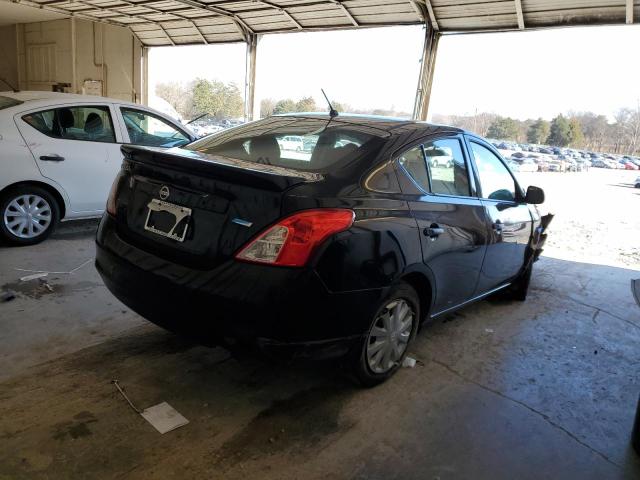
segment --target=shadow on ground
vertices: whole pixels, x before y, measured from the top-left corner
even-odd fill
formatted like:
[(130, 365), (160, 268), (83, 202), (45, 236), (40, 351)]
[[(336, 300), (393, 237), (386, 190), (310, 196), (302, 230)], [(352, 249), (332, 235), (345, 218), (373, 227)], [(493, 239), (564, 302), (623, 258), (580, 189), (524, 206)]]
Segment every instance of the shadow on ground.
[[(121, 478), (142, 479), (293, 478), (422, 479), (426, 478), (559, 479), (639, 478), (640, 466), (628, 443), (640, 384), (639, 375), (640, 312), (629, 293), (629, 279), (639, 275), (631, 270), (544, 258), (537, 266), (528, 302), (484, 301), (423, 328), (411, 352), (420, 362), (414, 369), (402, 369), (392, 381), (370, 390), (356, 389), (334, 364), (285, 364), (246, 354), (231, 357), (225, 349), (201, 347), (151, 326), (137, 327), (116, 338), (32, 368), (0, 385), (0, 478)], [(191, 421), (188, 425), (161, 436), (126, 404), (110, 382), (116, 378), (139, 409), (166, 401)]]

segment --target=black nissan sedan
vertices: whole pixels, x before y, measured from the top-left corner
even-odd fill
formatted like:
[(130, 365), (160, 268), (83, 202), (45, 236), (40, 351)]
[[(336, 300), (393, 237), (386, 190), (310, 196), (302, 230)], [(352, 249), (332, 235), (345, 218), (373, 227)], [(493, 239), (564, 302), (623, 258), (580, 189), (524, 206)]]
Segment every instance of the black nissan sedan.
[[(165, 150), (151, 147), (123, 146), (124, 162), (112, 188), (105, 213), (98, 230), (96, 266), (111, 293), (145, 318), (168, 329), (200, 338), (249, 342), (265, 349), (283, 348), (301, 355), (344, 356), (363, 385), (375, 385), (392, 375), (401, 364), (421, 323), (498, 292), (524, 301), (534, 262), (541, 253), (551, 215), (541, 218), (535, 205), (544, 201), (543, 191), (533, 186), (524, 192), (496, 149), (482, 138), (456, 128), (403, 120), (355, 115), (298, 114), (270, 117), (209, 136), (184, 147)], [(301, 151), (287, 150), (283, 137), (299, 136), (308, 147)]]

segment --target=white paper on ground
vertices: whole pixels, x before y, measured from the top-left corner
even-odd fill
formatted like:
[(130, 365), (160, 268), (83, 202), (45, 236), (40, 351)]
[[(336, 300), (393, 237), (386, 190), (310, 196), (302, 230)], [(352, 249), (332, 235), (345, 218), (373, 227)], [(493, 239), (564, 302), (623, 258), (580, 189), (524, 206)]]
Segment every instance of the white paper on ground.
[(159, 433), (163, 434), (189, 423), (189, 421), (166, 402), (163, 402), (159, 404), (145, 409), (141, 414)]
[(414, 368), (416, 364), (416, 360), (413, 358), (408, 356), (407, 355), (403, 361), (403, 362), (402, 366), (406, 368)]
[(44, 272), (43, 272), (41, 273), (37, 273), (30, 275), (25, 276), (20, 278), (20, 281), (25, 282), (36, 279), (45, 277), (49, 274)]

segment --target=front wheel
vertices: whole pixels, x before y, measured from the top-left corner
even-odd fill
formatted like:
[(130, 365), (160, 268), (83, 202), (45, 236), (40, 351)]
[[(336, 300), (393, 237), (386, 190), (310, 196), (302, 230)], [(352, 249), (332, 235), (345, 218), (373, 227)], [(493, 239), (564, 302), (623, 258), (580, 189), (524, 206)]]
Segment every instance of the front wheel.
[(418, 328), (420, 316), (420, 305), (419, 298), (415, 290), (409, 284), (401, 283), (392, 288), (390, 292), (381, 303), (370, 324), (369, 329), (352, 353), (352, 363), (354, 374), (361, 385), (371, 387), (383, 382), (392, 376), (402, 364), (411, 342), (414, 338)]
[(40, 242), (47, 238), (53, 231), (59, 219), (59, 207), (54, 197), (47, 191), (39, 187), (26, 185), (9, 189), (0, 199), (0, 236), (9, 242), (16, 245), (32, 245)]
[(533, 263), (531, 263), (525, 269), (517, 278), (508, 289), (508, 297), (513, 300), (522, 301), (526, 300), (532, 275)]

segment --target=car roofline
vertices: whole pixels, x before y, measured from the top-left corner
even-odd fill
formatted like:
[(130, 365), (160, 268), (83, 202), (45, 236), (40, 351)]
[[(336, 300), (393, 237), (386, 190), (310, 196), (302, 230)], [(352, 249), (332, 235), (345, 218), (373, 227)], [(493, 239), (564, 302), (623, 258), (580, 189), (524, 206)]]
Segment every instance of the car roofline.
[(432, 130), (440, 132), (446, 131), (452, 133), (467, 134), (482, 138), (473, 133), (457, 127), (449, 125), (445, 125), (403, 118), (363, 114), (342, 113), (335, 117), (331, 117), (327, 112), (301, 112), (297, 113), (274, 114), (270, 117), (289, 118), (301, 118), (331, 120), (335, 122), (352, 123), (360, 122), (367, 123), (371, 126), (385, 131), (391, 135), (400, 127), (409, 127), (413, 126), (416, 129)]

